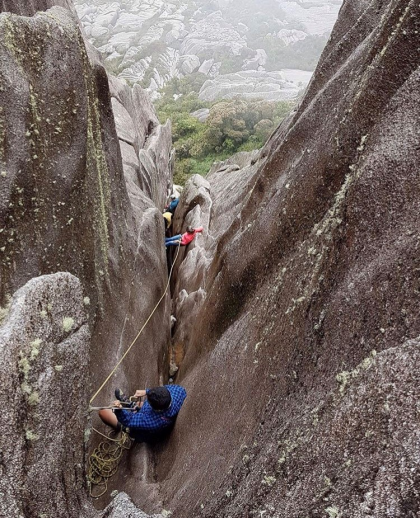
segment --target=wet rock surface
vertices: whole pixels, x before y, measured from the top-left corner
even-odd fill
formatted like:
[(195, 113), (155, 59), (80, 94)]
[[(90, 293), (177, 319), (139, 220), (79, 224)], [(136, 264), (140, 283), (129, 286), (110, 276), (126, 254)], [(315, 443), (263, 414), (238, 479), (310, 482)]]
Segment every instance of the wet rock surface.
[[(70, 11), (56, 6), (44, 12), (32, 13), (29, 7), (37, 11), (51, 6), (36, 2), (26, 5), (28, 11), (22, 11), (23, 4), (14, 4), (17, 14), (0, 13), (0, 31), (3, 44), (0, 48), (0, 193), (1, 298), (3, 307), (10, 296), (32, 278), (61, 271), (69, 271), (80, 279), (87, 319), (92, 335), (89, 349), (78, 360), (90, 366), (89, 378), (77, 385), (79, 403), (83, 408), (127, 349), (164, 291), (167, 271), (163, 245), (164, 229), (161, 212), (171, 171), (169, 126), (159, 126), (144, 92), (137, 88), (132, 91), (111, 83), (112, 96), (105, 71), (92, 50), (86, 48), (76, 19)], [(160, 384), (162, 359), (166, 354), (170, 326), (169, 298), (165, 298), (134, 348), (130, 359), (95, 398), (93, 405), (107, 404), (112, 400), (115, 385), (122, 386), (127, 392), (139, 388), (139, 384)], [(78, 516), (77, 497), (82, 503), (86, 489), (84, 476), (83, 433), (72, 444), (81, 465), (74, 469), (83, 476), (74, 486), (75, 496), (69, 497), (69, 516)], [(141, 152), (146, 153), (149, 163), (143, 169), (153, 175), (149, 181), (139, 166)], [(57, 516), (63, 516), (64, 496), (58, 496)], [(148, 485), (146, 463), (138, 477), (144, 478), (144, 494)], [(55, 466), (56, 461), (52, 453), (45, 462)], [(65, 414), (65, 426), (71, 426), (71, 414)], [(22, 465), (16, 479), (17, 486), (21, 483)], [(43, 431), (50, 421), (40, 418)], [(39, 473), (37, 456), (32, 469)], [(119, 103), (113, 116), (112, 103)], [(122, 118), (125, 129), (123, 134), (119, 123)], [(24, 497), (19, 505), (30, 505)], [(139, 297), (139, 293), (147, 293), (148, 297)], [(127, 477), (122, 469), (121, 480)], [(150, 188), (145, 195), (147, 181)]]
[[(94, 373), (105, 372), (138, 332), (138, 323), (146, 319), (156, 301), (139, 301), (136, 294), (143, 289), (163, 292), (166, 267), (163, 246), (164, 229), (159, 208), (137, 187), (144, 177), (134, 156), (135, 194), (139, 199), (134, 212), (127, 194), (118, 136), (116, 132), (107, 77), (103, 68), (88, 56), (77, 23), (67, 11), (56, 7), (29, 19), (5, 13), (0, 16), (2, 36), (7, 45), (2, 48), (2, 76), (5, 80), (0, 96), (2, 102), (1, 127), (3, 138), (0, 156), (2, 204), (0, 212), (1, 222), (1, 286), (3, 300), (31, 277), (60, 270), (67, 270), (81, 278), (89, 303), (90, 323), (96, 327), (93, 337)], [(169, 176), (170, 144), (168, 127), (151, 129), (156, 119), (151, 118), (150, 106), (139, 88), (132, 94), (129, 89), (119, 95), (129, 110), (137, 129), (130, 143), (130, 135), (124, 138), (137, 157), (141, 150), (148, 154), (151, 167), (156, 169), (150, 191), (155, 202), (160, 205), (164, 198)], [(159, 329), (159, 337), (152, 338), (158, 329), (151, 324), (144, 335), (147, 340), (160, 343), (155, 353), (161, 356), (166, 338)], [(153, 378), (157, 381), (156, 357), (152, 353), (144, 364), (145, 372), (154, 371)], [(163, 302), (160, 309), (163, 319), (167, 310)], [(159, 275), (145, 276), (146, 269)], [(146, 109), (134, 108), (143, 102)], [(129, 170), (127, 166), (127, 182), (130, 186)]]
[(208, 177), (207, 200), (190, 206), (186, 193), (198, 191), (193, 185), (186, 187), (178, 210), (206, 228), (180, 265), (174, 293), (174, 358), (181, 358), (175, 380), (184, 384), (190, 393), (167, 449), (159, 458), (158, 471), (167, 500), (166, 505), (177, 516), (220, 516), (233, 517), (370, 516), (405, 517), (418, 515), (420, 465), (418, 447), (419, 429), (416, 402), (419, 398), (418, 254), (419, 68), (419, 52), (405, 53), (406, 46), (418, 48), (419, 10), (412, 2), (393, 2), (346, 2), (302, 103), (276, 131), (260, 154), (215, 165)]
[[(172, 288), (174, 321), (171, 359), (165, 352), (169, 337), (169, 300), (161, 308), (130, 359), (112, 381), (128, 390), (159, 383), (171, 361), (176, 381), (185, 385), (189, 394), (170, 439), (153, 450), (139, 444), (130, 451), (109, 489), (127, 490), (139, 508), (152, 512), (165, 507), (175, 516), (297, 518), (302, 516), (410, 518), (419, 514), (419, 281), (418, 277), (419, 209), (419, 7), (410, 1), (378, 2), (347, 2), (304, 99), (260, 152), (240, 154), (214, 166), (206, 179), (194, 176), (184, 190), (174, 221), (174, 230), (181, 233), (188, 224), (205, 227), (191, 245), (179, 251)], [(2, 299), (18, 290), (0, 332), (2, 402), (7, 410), (3, 431), (1, 474), (2, 504), (9, 516), (53, 514), (73, 517), (144, 515), (121, 493), (105, 511), (95, 511), (86, 496), (84, 474), (85, 407), (93, 391), (121, 356), (163, 290), (166, 273), (161, 215), (155, 205), (163, 196), (160, 189), (167, 184), (169, 160), (156, 160), (157, 184), (137, 172), (152, 170), (151, 160), (166, 144), (148, 107), (137, 111), (134, 99), (143, 93), (115, 82), (110, 89), (103, 69), (88, 58), (75, 20), (62, 8), (26, 18), (0, 13), (2, 86), (0, 116)], [(96, 402), (109, 402), (114, 388), (111, 383)], [(55, 273), (59, 267), (79, 276), (80, 282), (68, 273)], [(54, 425), (56, 413), (67, 417)], [(26, 57), (18, 49), (32, 49)]]
[(119, 138), (125, 178), (131, 204), (141, 214), (142, 210), (155, 206), (163, 209), (172, 185), (172, 159), (171, 154), (172, 142), (170, 120), (164, 125), (160, 125), (148, 95), (142, 88), (136, 85), (132, 88), (122, 81), (112, 76), (109, 79), (113, 111), (115, 119), (117, 134)]

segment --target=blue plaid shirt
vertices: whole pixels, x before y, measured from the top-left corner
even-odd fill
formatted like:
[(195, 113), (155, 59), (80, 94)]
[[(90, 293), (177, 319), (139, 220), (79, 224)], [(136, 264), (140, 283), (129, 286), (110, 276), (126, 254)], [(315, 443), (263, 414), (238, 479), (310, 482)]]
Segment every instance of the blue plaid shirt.
[[(123, 425), (130, 428), (130, 431), (137, 432), (135, 431), (155, 432), (162, 431), (167, 428), (172, 426), (176, 418), (187, 395), (186, 390), (182, 387), (178, 385), (164, 385), (169, 390), (172, 399), (170, 407), (166, 410), (162, 411), (157, 411), (153, 409), (147, 400), (146, 400), (141, 408), (138, 412), (123, 410), (115, 410), (115, 414), (119, 422)], [(149, 389), (145, 389), (147, 394)]]

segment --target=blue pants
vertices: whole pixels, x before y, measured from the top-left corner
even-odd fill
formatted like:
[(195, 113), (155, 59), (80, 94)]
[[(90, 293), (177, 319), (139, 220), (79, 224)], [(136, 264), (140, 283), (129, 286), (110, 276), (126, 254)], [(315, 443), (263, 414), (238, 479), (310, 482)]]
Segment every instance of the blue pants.
[(165, 238), (165, 246), (178, 246), (179, 243), (177, 242), (181, 239), (182, 235), (180, 234), (167, 238)]

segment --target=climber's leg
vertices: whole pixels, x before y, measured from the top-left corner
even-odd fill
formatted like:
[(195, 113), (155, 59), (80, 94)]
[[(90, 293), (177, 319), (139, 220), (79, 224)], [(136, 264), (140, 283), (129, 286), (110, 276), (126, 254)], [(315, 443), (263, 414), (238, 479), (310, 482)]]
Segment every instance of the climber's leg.
[(116, 430), (119, 430), (121, 426), (117, 418), (111, 409), (103, 409), (99, 411), (99, 416), (104, 423), (110, 426)]

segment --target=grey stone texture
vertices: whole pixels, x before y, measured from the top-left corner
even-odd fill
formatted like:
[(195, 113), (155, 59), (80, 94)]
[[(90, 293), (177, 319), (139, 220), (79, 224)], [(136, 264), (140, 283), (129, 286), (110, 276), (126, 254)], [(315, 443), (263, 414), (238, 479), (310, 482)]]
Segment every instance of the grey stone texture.
[[(18, 290), (1, 313), (0, 342), (0, 370), (2, 419), (0, 423), (1, 448), (0, 489), (0, 515), (9, 518), (49, 516), (76, 518), (126, 517), (145, 518), (149, 516), (136, 508), (127, 495), (120, 493), (103, 512), (95, 510), (87, 491), (85, 466), (87, 442), (92, 431), (87, 419), (90, 345), (91, 334), (88, 323), (86, 299), (80, 281), (69, 273), (62, 272), (34, 278)], [(150, 518), (160, 518), (160, 514)]]
[(403, 0), (389, 3), (356, 1), (345, 2), (334, 30), (302, 102), (279, 127), (258, 155), (233, 157), (227, 163), (215, 165), (207, 177), (206, 197), (199, 197), (194, 178), (181, 197), (176, 230), (186, 227), (187, 221), (204, 224), (206, 232), (195, 241), (178, 267), (174, 295), (173, 362), (179, 367), (175, 380), (187, 388), (189, 395), (173, 436), (158, 458), (158, 475), (174, 516), (296, 518), (309, 516), (350, 518), (359, 517), (413, 517), (419, 514), (420, 481), (418, 403), (420, 392), (418, 245), (419, 241), (419, 63), (419, 5)]
[[(125, 490), (140, 508), (152, 513), (164, 506), (176, 517), (271, 517), (410, 518), (418, 516), (420, 468), (418, 409), (420, 380), (419, 261), (419, 62), (419, 5), (408, 0), (390, 2), (347, 1), (304, 98), (260, 152), (239, 154), (213, 167), (206, 180), (195, 175), (183, 191), (173, 227), (179, 233), (189, 224), (204, 226), (204, 233), (180, 253), (172, 286), (174, 323), (171, 358), (167, 353), (170, 317), (169, 300), (165, 301), (131, 356), (94, 403), (109, 403), (115, 384), (128, 391), (162, 381), (171, 362), (176, 381), (184, 385), (189, 393), (170, 439), (152, 450), (139, 444), (128, 453), (109, 489)], [(67, 11), (57, 7), (29, 18), (0, 14), (1, 57), (0, 172), (0, 234), (2, 303), (18, 288), (0, 331), (2, 402), (6, 418), (2, 423), (1, 504), (9, 517), (38, 516), (46, 512), (58, 517), (143, 516), (122, 493), (105, 512), (94, 511), (86, 496), (83, 474), (84, 410), (92, 393), (123, 353), (162, 292), (166, 275), (161, 214), (141, 190), (143, 180), (156, 203), (167, 177), (164, 160), (153, 162), (163, 148), (156, 144), (165, 129), (149, 128), (153, 113), (134, 125), (133, 93), (118, 85), (113, 91), (116, 119), (128, 127), (115, 127), (108, 81), (102, 68), (88, 59), (76, 22)], [(155, 180), (139, 178), (136, 156), (146, 171), (160, 171)], [(56, 423), (54, 417), (65, 412), (66, 418)]]
[[(86, 411), (86, 402), (96, 391), (132, 342), (164, 291), (166, 283), (166, 261), (163, 244), (164, 226), (161, 214), (171, 171), (170, 126), (160, 127), (144, 92), (136, 88), (132, 92), (123, 86), (113, 90), (114, 100), (122, 105), (114, 118), (108, 78), (94, 51), (86, 48), (77, 20), (69, 10), (56, 6), (46, 11), (9, 13), (0, 13), (0, 128), (0, 297), (3, 307), (10, 296), (34, 277), (66, 271), (80, 279), (86, 304), (85, 308), (92, 336), (89, 348), (79, 359), (81, 368), (90, 363), (89, 380), (77, 385), (79, 402)], [(169, 295), (162, 302), (128, 358), (94, 400), (93, 405), (110, 404), (115, 386), (121, 386), (128, 392), (147, 384), (158, 384), (162, 378), (162, 359), (166, 354), (170, 330)], [(79, 472), (84, 473), (83, 436), (79, 434), (73, 443), (76, 460), (74, 493), (68, 497), (69, 515), (61, 512), (67, 481), (57, 494), (57, 516), (84, 516), (80, 505), (77, 512), (77, 499), (84, 503), (84, 479), (79, 483)], [(143, 177), (137, 162), (140, 151), (146, 152), (151, 165), (147, 178)], [(40, 475), (39, 497), (31, 495), (40, 509), (44, 501), (42, 479)], [(45, 461), (55, 474), (54, 465), (64, 460), (51, 454)], [(121, 141), (118, 137), (117, 128), (121, 118), (128, 125)], [(24, 473), (23, 456), (13, 464)], [(30, 508), (31, 504), (23, 494), (19, 505)], [(99, 439), (92, 435), (87, 448), (95, 446)], [(40, 430), (47, 429), (49, 421), (40, 419)], [(5, 498), (5, 502), (13, 509), (16, 498)], [(149, 485), (145, 467), (142, 473), (145, 488)], [(142, 182), (150, 186), (147, 194), (139, 188)], [(66, 414), (64, 421), (70, 427), (72, 413)], [(31, 4), (36, 11), (49, 5)], [(37, 455), (32, 468), (39, 474)], [(119, 483), (127, 478), (123, 467)], [(93, 416), (94, 426), (101, 426), (97, 417)], [(15, 479), (17, 488), (23, 481)], [(61, 484), (58, 473), (57, 486)]]
[[(109, 82), (117, 133), (119, 139), (125, 176), (131, 203), (138, 212), (147, 207), (155, 206), (162, 210), (166, 202), (167, 194), (171, 191), (173, 167), (171, 156), (172, 148), (171, 126), (168, 120), (165, 125), (160, 125), (148, 95), (140, 86), (136, 85), (132, 88), (124, 82), (110, 75)], [(143, 202), (138, 201), (142, 198)]]
[(75, 517), (94, 515), (93, 511), (81, 514), (80, 498), (87, 504), (87, 498), (80, 489), (85, 487), (84, 458), (83, 442), (85, 437), (87, 400), (85, 388), (88, 384), (90, 336), (87, 316), (83, 302), (83, 289), (78, 279), (67, 273), (57, 273), (32, 279), (14, 295), (7, 315), (0, 330), (0, 366), (2, 419), (0, 425), (1, 447), (2, 454), (0, 515), (12, 518), (47, 515)]
[(161, 514), (155, 514), (151, 515), (147, 514), (135, 507), (130, 498), (126, 493), (118, 493), (109, 505), (105, 511), (104, 518), (125, 518), (167, 518)]
[(32, 16), (41, 11), (45, 11), (54, 6), (59, 6), (67, 9), (75, 14), (75, 8), (72, 0), (0, 0), (0, 12), (7, 12), (23, 16)]

